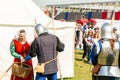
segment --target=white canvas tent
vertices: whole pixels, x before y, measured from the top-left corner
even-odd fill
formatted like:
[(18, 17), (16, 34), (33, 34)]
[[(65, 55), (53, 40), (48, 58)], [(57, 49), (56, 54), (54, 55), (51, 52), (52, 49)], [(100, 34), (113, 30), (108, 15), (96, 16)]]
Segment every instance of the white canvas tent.
[[(38, 6), (36, 6), (32, 0), (0, 0), (0, 38), (1, 36), (0, 43), (0, 53), (1, 51), (0, 60), (0, 77), (9, 67), (12, 63), (13, 62), (13, 58), (10, 53), (9, 49), (11, 40), (12, 40), (19, 29), (25, 29), (27, 34), (27, 39), (29, 42), (30, 43), (33, 41), (34, 37), (34, 31), (35, 19), (37, 23), (40, 23), (44, 25), (45, 26), (49, 24), (47, 23), (51, 23), (46, 27), (49, 28), (49, 33), (54, 33), (53, 29), (53, 25), (54, 23), (54, 28), (56, 28), (55, 32), (56, 33), (54, 34), (61, 38), (60, 39), (65, 45), (65, 51), (60, 54), (60, 58), (61, 70), (63, 77), (73, 77), (74, 75), (74, 40), (74, 29), (75, 23), (66, 22), (62, 22), (56, 21), (51, 22), (51, 18), (50, 18), (43, 13)], [(1, 79), (3, 80), (9, 80), (11, 74), (11, 70), (9, 70), (7, 74)], [(36, 63), (36, 58), (33, 58), (34, 67), (36, 66), (37, 62)], [(71, 36), (68, 36), (69, 35)]]

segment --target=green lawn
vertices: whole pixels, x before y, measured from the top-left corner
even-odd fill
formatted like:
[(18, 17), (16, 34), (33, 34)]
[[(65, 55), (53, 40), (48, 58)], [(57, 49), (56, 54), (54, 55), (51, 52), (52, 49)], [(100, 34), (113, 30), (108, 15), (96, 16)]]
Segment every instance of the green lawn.
[(83, 50), (75, 50), (75, 53), (74, 58), (75, 56), (74, 61), (74, 73), (75, 71), (74, 76), (73, 78), (65, 78), (62, 80), (92, 80), (91, 77), (91, 69), (92, 65), (88, 63), (86, 57), (84, 62), (82, 62), (81, 57), (82, 59)]

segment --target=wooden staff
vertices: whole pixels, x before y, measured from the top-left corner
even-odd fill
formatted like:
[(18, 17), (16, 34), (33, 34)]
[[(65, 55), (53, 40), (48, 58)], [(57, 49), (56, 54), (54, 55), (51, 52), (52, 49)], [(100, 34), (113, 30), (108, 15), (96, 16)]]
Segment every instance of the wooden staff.
[[(52, 8), (52, 22), (54, 33), (55, 36), (55, 32), (54, 21), (55, 9), (54, 5)], [(61, 69), (59, 57), (59, 53), (57, 57), (58, 63), (59, 70), (58, 68), (61, 80), (63, 80), (62, 73), (61, 74)]]
[(110, 25), (112, 26), (114, 22), (115, 13), (117, 5), (117, 2), (119, 1), (116, 0), (114, 5), (114, 9), (111, 21)]
[(110, 24), (112, 26), (114, 22), (115, 12), (114, 10), (112, 17)]
[(12, 65), (0, 76), (0, 80), (2, 80), (2, 79), (7, 73), (10, 69), (11, 69)]

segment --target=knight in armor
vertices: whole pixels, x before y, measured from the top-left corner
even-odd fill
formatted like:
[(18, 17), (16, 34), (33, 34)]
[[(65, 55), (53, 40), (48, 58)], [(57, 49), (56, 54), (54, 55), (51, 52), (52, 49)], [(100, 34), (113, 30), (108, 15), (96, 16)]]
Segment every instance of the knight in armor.
[(42, 25), (40, 24), (38, 24), (35, 26), (35, 30), (38, 36), (38, 38), (37, 36), (33, 42), (32, 42), (29, 52), (28, 52), (29, 54), (26, 58), (25, 56), (25, 61), (32, 60), (30, 59), (36, 56), (37, 56), (37, 60), (39, 61), (37, 61), (39, 64), (46, 63), (44, 69), (46, 70), (42, 73), (38, 71), (37, 73), (36, 71), (36, 79), (34, 80), (57, 80), (57, 73), (58, 69), (57, 64), (57, 52), (60, 52), (64, 50), (64, 44), (60, 41), (58, 37), (54, 35), (49, 33), (47, 29)]
[(101, 28), (101, 38), (100, 40), (95, 42), (92, 47), (92, 49), (90, 55), (91, 60), (94, 67), (96, 64), (100, 64), (101, 65), (100, 69), (97, 74), (93, 74), (92, 80), (120, 80), (120, 70), (119, 66), (120, 62), (119, 55), (120, 55), (119, 50), (120, 52), (120, 42), (115, 40), (113, 36), (112, 35), (112, 28), (109, 23), (104, 23)]

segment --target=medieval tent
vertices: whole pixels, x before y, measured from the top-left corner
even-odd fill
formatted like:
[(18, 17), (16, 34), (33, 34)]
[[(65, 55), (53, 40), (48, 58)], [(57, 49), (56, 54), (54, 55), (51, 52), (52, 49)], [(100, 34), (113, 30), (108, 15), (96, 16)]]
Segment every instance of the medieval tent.
[[(0, 50), (1, 54), (0, 59), (0, 80), (9, 80), (11, 73), (11, 68), (7, 73), (6, 71), (10, 66), (13, 62), (13, 58), (10, 53), (9, 49), (11, 40), (13, 39), (18, 30), (23, 29), (25, 29), (27, 34), (27, 36), (26, 36), (29, 43), (31, 43), (34, 39), (34, 28), (35, 24), (39, 23), (45, 26), (49, 29), (49, 32), (54, 34), (60, 37), (61, 41), (63, 41), (64, 42), (66, 46), (64, 52), (63, 51), (60, 55), (60, 62), (59, 60), (62, 76), (65, 77), (73, 77), (74, 75), (74, 39), (74, 29), (75, 23), (66, 22), (54, 21), (43, 13), (41, 9), (37, 6), (36, 5), (32, 0), (1, 0), (0, 3), (0, 11), (1, 9), (0, 16), (0, 38), (1, 36), (0, 43)], [(34, 67), (36, 66), (37, 62), (36, 58), (33, 58)], [(72, 36), (67, 36), (70, 35)], [(68, 67), (69, 65), (69, 69)], [(69, 33), (70, 32), (72, 33)], [(72, 47), (69, 47), (70, 46)]]

